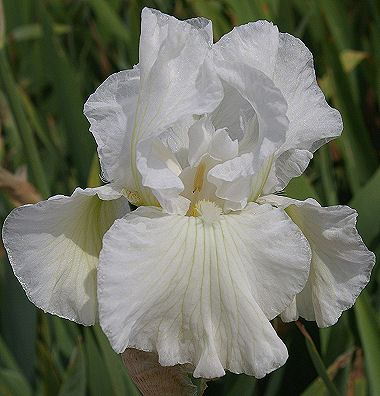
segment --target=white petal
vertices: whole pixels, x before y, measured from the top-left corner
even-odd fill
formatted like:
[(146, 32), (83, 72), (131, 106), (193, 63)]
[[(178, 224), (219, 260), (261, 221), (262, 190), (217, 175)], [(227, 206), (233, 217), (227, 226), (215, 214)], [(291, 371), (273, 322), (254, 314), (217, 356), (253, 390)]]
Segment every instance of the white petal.
[[(247, 123), (243, 134), (251, 135), (243, 139), (244, 145), (240, 151), (242, 155), (217, 166), (209, 172), (208, 179), (217, 186), (216, 196), (233, 202), (241, 204), (240, 209), (249, 200), (261, 193), (264, 183), (256, 183), (257, 175), (262, 169), (267, 167), (267, 160), (271, 163), (274, 153), (284, 143), (288, 124), (286, 113), (287, 105), (281, 93), (274, 85), (272, 81), (261, 72), (247, 65), (215, 59), (216, 69), (221, 78), (227, 83), (239, 91), (244, 98), (249, 101), (256, 113), (259, 128), (255, 127), (257, 122)], [(255, 190), (257, 186), (262, 186), (260, 191)]]
[(275, 184), (274, 188), (264, 188), (264, 194), (281, 190), (286, 187), (291, 178), (299, 176), (298, 172), (293, 172), (294, 168), (305, 169), (313, 155), (304, 155), (307, 149), (311, 154), (324, 144), (340, 135), (343, 128), (342, 120), (339, 112), (328, 105), (322, 92), (317, 83), (315, 74), (312, 54), (300, 40), (288, 34), (280, 34), (280, 41), (274, 76), (274, 82), (280, 89), (288, 103), (288, 110), (287, 115), (290, 122), (286, 141), (280, 149), (267, 185)]
[(253, 153), (245, 153), (241, 155), (223, 163), (215, 166), (208, 172), (207, 179), (209, 182), (216, 186), (216, 195), (221, 198), (226, 199), (225, 210), (234, 209), (238, 210), (245, 207), (251, 195), (252, 189), (252, 180), (256, 170), (254, 166), (255, 159)]
[(124, 181), (130, 172), (130, 147), (131, 131), (138, 98), (140, 82), (140, 70), (136, 69), (123, 71), (113, 74), (106, 79), (88, 99), (84, 106), (84, 113), (90, 123), (90, 130), (94, 136), (98, 147), (98, 152), (102, 169), (103, 177), (108, 181)]
[(280, 89), (288, 104), (288, 110), (287, 115), (289, 119), (290, 123), (286, 141), (281, 151), (283, 152), (292, 148), (304, 149), (313, 152), (328, 141), (340, 135), (343, 127), (341, 117), (339, 112), (328, 105), (322, 92), (317, 83), (315, 74), (312, 54), (307, 48), (302, 41), (288, 34), (281, 33), (275, 67), (274, 80), (275, 85)]
[[(297, 291), (302, 289), (308, 277), (311, 258), (310, 246), (306, 239), (282, 209), (272, 211), (268, 205), (258, 205), (251, 203), (243, 211), (226, 215), (231, 231), (229, 235), (236, 243), (236, 247), (239, 251), (243, 262), (255, 261), (255, 266), (247, 265), (247, 272), (253, 293), (260, 307), (269, 319), (276, 317), (278, 312), (282, 311), (281, 306), (288, 306)], [(251, 254), (245, 255), (246, 249)]]
[(214, 134), (211, 140), (209, 148), (209, 154), (215, 159), (221, 161), (226, 161), (235, 158), (238, 154), (239, 148), (238, 139), (232, 140), (227, 131), (226, 128), (218, 129)]
[(119, 198), (125, 194), (125, 191), (123, 187), (114, 183), (110, 183), (99, 187), (98, 187), (91, 189), (87, 189), (84, 191), (89, 191), (93, 190), (96, 194), (101, 200), (114, 200)]
[(175, 156), (178, 162), (183, 169), (189, 166), (188, 159), (188, 155), (189, 141), (188, 132), (190, 127), (196, 120), (194, 116), (190, 116), (182, 119), (174, 124), (173, 124), (162, 133), (160, 134), (159, 138), (163, 143)]
[(223, 208), (223, 201), (215, 195), (216, 189), (215, 185), (207, 180), (206, 176), (208, 173), (218, 162), (207, 154), (203, 158), (201, 167), (188, 167), (183, 170), (180, 177), (184, 185), (184, 191), (180, 194), (191, 201), (190, 207), (191, 209), (198, 200), (208, 200), (216, 203)]
[(278, 50), (279, 40), (278, 28), (271, 23), (266, 21), (258, 21), (236, 27), (230, 32), (223, 36), (214, 46), (214, 50), (218, 52), (221, 57), (228, 61), (235, 60), (235, 61), (245, 63), (261, 71), (271, 78), (273, 75), (275, 62)]
[(194, 375), (198, 377), (211, 378), (222, 376), (225, 369), (238, 373), (242, 372), (260, 377), (282, 365), (287, 357), (286, 348), (274, 331), (268, 320), (274, 317), (290, 303), (296, 293), (302, 289), (307, 278), (310, 258), (310, 251), (307, 241), (283, 210), (252, 204), (248, 210), (220, 216), (220, 221), (205, 222), (199, 217), (167, 215), (155, 208), (141, 207), (122, 219), (116, 221), (104, 238), (104, 246), (100, 255), (98, 287), (100, 322), (115, 351), (122, 352), (128, 347), (157, 352), (162, 365), (190, 363), (195, 367)]
[(313, 200), (301, 201), (275, 196), (264, 197), (265, 201), (270, 202), (286, 207), (287, 212), (292, 219), (300, 228), (308, 240), (312, 250), (312, 259), (309, 279), (304, 289), (296, 298), (297, 312), (292, 307), (293, 315), (285, 311), (285, 319), (295, 320), (299, 315), (308, 320), (316, 320), (319, 327), (327, 327), (333, 325), (338, 319), (343, 311), (351, 307), (360, 293), (369, 281), (372, 268), (375, 263), (375, 255), (367, 249), (356, 229), (356, 222), (357, 212), (346, 206), (321, 207)]
[[(268, 184), (264, 189), (265, 194), (283, 189), (295, 174), (291, 169), (296, 167), (300, 169), (305, 168), (312, 155), (306, 155), (303, 150), (307, 150), (312, 153), (325, 143), (341, 134), (342, 128), (342, 122), (339, 112), (328, 105), (316, 81), (312, 55), (302, 41), (288, 34), (279, 33), (277, 27), (265, 21), (259, 21), (234, 28), (231, 32), (222, 37), (220, 41), (214, 46), (218, 56), (228, 61), (234, 60), (258, 69), (273, 81), (275, 86), (280, 90), (288, 105), (287, 116), (289, 120), (289, 128), (286, 135), (286, 140), (275, 156), (275, 162), (269, 177)], [(289, 150), (294, 150), (291, 154), (281, 155)], [(286, 164), (287, 160), (291, 161), (290, 165)], [(289, 175), (283, 172), (288, 169)]]
[[(138, 145), (141, 140), (158, 135), (176, 122), (194, 114), (202, 114), (212, 111), (222, 99), (222, 86), (214, 71), (211, 63), (207, 58), (210, 52), (212, 40), (212, 33), (211, 22), (203, 18), (182, 21), (154, 10), (145, 8), (142, 13), (142, 31), (140, 39), (140, 60), (141, 80), (139, 98), (137, 106), (132, 135), (132, 168), (135, 190), (145, 203), (150, 205), (154, 204), (146, 190), (140, 187), (140, 177), (133, 168), (138, 159)], [(183, 210), (186, 202), (178, 196), (181, 180), (172, 178), (165, 170), (167, 178), (161, 177), (156, 181), (164, 181), (165, 185), (156, 188), (154, 192), (161, 204), (165, 200), (169, 203), (164, 206), (166, 210)], [(165, 184), (170, 180), (170, 184), (177, 184), (172, 188)]]
[(290, 149), (276, 156), (273, 160), (273, 166), (269, 169), (269, 173), (265, 181), (265, 184), (261, 191), (264, 196), (272, 192), (282, 190), (292, 178), (300, 176), (304, 172), (313, 156), (313, 154), (308, 150)]
[(297, 297), (295, 297), (289, 306), (281, 313), (281, 317), (282, 321), (287, 322), (295, 321), (299, 318), (299, 314), (297, 308), (297, 300), (296, 302)]
[(272, 153), (285, 141), (285, 137), (289, 122), (286, 116), (287, 104), (280, 90), (274, 85), (273, 81), (260, 71), (252, 67), (242, 63), (234, 62), (228, 62), (223, 59), (217, 59), (215, 54), (214, 60), (216, 71), (223, 81), (237, 90), (251, 105), (257, 114), (260, 130), (260, 136), (262, 144), (265, 145), (260, 151), (264, 157)]
[(140, 142), (137, 153), (137, 166), (142, 177), (142, 185), (151, 189), (147, 194), (152, 193), (167, 213), (171, 213), (186, 214), (190, 201), (178, 195), (183, 191), (184, 186), (179, 176), (182, 170), (180, 165), (171, 151), (163, 144), (159, 138), (150, 138)]
[(230, 136), (234, 139), (243, 137), (242, 118), (250, 119), (255, 116), (255, 112), (252, 106), (239, 92), (239, 91), (228, 84), (222, 82), (224, 93), (223, 100), (215, 110), (210, 115), (212, 122), (216, 129), (227, 128)]
[(163, 128), (191, 114), (200, 114), (211, 112), (221, 100), (223, 95), (221, 84), (207, 58), (210, 51), (212, 40), (212, 33), (211, 22), (206, 19), (201, 18), (185, 21), (180, 21), (173, 17), (161, 13), (155, 10), (144, 8), (142, 15), (142, 31), (140, 41), (140, 61), (139, 66), (141, 73), (140, 99), (138, 105), (134, 134), (137, 139), (151, 135), (157, 135)]
[(116, 74), (107, 79), (89, 99), (85, 106), (85, 113), (91, 124), (91, 129), (97, 141), (105, 179), (116, 182), (135, 194), (145, 205), (155, 205), (151, 195), (141, 184), (141, 178), (136, 167), (136, 161), (138, 145), (141, 140), (156, 136), (178, 121), (194, 114), (201, 114), (213, 111), (222, 98), (223, 92), (221, 84), (213, 69), (211, 61), (207, 59), (211, 49), (212, 37), (211, 22), (203, 18), (181, 21), (155, 10), (144, 8), (142, 15), (140, 45), (140, 61), (134, 70)]
[(115, 219), (130, 211), (126, 198), (114, 200), (100, 200), (97, 195), (102, 187), (96, 189), (76, 189), (71, 197), (59, 195), (34, 205), (27, 205), (14, 209), (6, 219), (3, 228), (3, 239), (14, 273), (22, 285), (29, 299), (40, 308), (47, 312), (87, 325), (93, 324), (97, 319), (97, 303), (96, 270), (103, 236)]
[(207, 154), (210, 143), (215, 130), (210, 118), (205, 116), (200, 119), (193, 124), (189, 129), (188, 135), (189, 139), (188, 162), (192, 167), (196, 167), (199, 163), (204, 155)]
[(216, 160), (221, 161), (225, 161), (234, 158), (238, 153), (238, 140), (232, 140), (227, 131), (226, 128), (215, 130), (211, 117), (205, 116), (193, 124), (189, 129), (189, 144), (188, 161), (191, 166), (194, 167), (198, 166), (203, 157), (208, 154)]

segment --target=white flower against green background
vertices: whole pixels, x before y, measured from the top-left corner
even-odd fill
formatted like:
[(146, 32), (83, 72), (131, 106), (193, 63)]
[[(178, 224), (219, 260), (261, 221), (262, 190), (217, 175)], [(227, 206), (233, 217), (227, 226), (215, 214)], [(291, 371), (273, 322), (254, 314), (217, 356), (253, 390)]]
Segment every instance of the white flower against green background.
[[(127, 347), (156, 352), (162, 365), (191, 364), (195, 377), (212, 378), (223, 376), (226, 370), (262, 377), (285, 363), (288, 351), (269, 321), (279, 315), (286, 321), (296, 320), (299, 316), (325, 327), (335, 323), (343, 311), (351, 306), (368, 281), (375, 257), (365, 246), (355, 228), (356, 211), (344, 206), (324, 208), (313, 200), (299, 201), (277, 195), (291, 179), (302, 174), (317, 148), (341, 134), (342, 124), (339, 112), (329, 107), (316, 81), (311, 54), (302, 42), (290, 35), (279, 33), (277, 27), (263, 20), (238, 27), (213, 44), (211, 22), (201, 18), (181, 21), (154, 10), (143, 9), (139, 62), (133, 69), (113, 74), (87, 100), (84, 111), (97, 144), (103, 175), (110, 184), (94, 189), (77, 189), (71, 197), (57, 196), (38, 204), (15, 209), (5, 221), (3, 237), (13, 269), (32, 302), (46, 311), (86, 325), (99, 321), (114, 350), (121, 354)], [(129, 214), (127, 199), (139, 208)]]

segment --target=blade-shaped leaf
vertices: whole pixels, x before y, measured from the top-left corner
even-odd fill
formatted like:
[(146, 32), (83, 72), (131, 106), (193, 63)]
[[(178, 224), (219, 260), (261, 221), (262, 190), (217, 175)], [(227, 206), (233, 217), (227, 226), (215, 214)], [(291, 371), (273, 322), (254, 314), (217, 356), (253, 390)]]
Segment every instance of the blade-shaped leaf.
[(18, 372), (11, 369), (0, 369), (0, 396), (32, 396), (32, 390), (30, 386), (26, 381), (22, 375)]
[(87, 361), (88, 385), (90, 392), (91, 396), (102, 396), (108, 393), (111, 388), (111, 383), (107, 368), (105, 362), (94, 337), (93, 332), (90, 328), (84, 328), (84, 345), (86, 352)]
[(72, 396), (70, 395), (80, 396), (85, 395), (86, 387), (86, 372), (85, 359), (82, 345), (81, 346), (81, 342), (74, 350), (69, 363), (67, 370), (63, 379), (63, 383), (59, 391), (58, 396)]
[(108, 341), (106, 337), (99, 326), (95, 324), (94, 329), (96, 337), (98, 343), (99, 343), (105, 363), (109, 373), (112, 385), (113, 392), (118, 396), (122, 396), (126, 394), (130, 396), (139, 396), (140, 393), (129, 376), (122, 362), (121, 356), (117, 354), (112, 350)]
[(380, 206), (376, 197), (380, 197), (380, 166), (373, 176), (369, 180), (364, 187), (357, 191), (353, 198), (350, 202), (349, 205), (357, 210), (359, 214), (357, 226), (360, 233), (366, 243), (370, 245), (380, 233)]
[(305, 328), (301, 323), (297, 321), (296, 323), (299, 329), (305, 337), (305, 342), (311, 359), (317, 372), (323, 381), (330, 395), (331, 396), (339, 396), (339, 393), (331, 379), (323, 362), (313, 341), (311, 337), (308, 333)]
[(380, 329), (376, 315), (372, 308), (368, 296), (364, 292), (357, 300), (355, 306), (355, 313), (361, 341), (363, 346), (365, 363), (367, 363), (365, 367), (368, 374), (368, 380), (371, 392), (371, 395), (380, 395), (380, 389)]

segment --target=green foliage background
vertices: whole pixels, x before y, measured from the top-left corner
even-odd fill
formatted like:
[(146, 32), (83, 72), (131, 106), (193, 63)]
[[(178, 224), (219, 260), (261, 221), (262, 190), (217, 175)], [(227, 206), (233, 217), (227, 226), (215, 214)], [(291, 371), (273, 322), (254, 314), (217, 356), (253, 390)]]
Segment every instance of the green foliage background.
[[(322, 205), (349, 204), (359, 211), (358, 228), (368, 247), (380, 256), (380, 132), (380, 4), (375, 0), (154, 0), (3, 0), (5, 28), (0, 56), (0, 111), (1, 117), (0, 166), (12, 172), (26, 164), (29, 180), (45, 198), (53, 194), (70, 194), (76, 186), (94, 186), (100, 183), (95, 145), (82, 112), (83, 102), (108, 75), (137, 63), (140, 16), (142, 6), (150, 6), (181, 18), (204, 16), (213, 20), (215, 40), (236, 25), (259, 19), (271, 20), (283, 31), (301, 38), (314, 54), (316, 70), (321, 86), (332, 105), (340, 110), (344, 121), (344, 135), (318, 151), (305, 175), (293, 180), (285, 191), (289, 196), (301, 199), (314, 196)], [(87, 395), (139, 395), (123, 367), (120, 357), (114, 354), (99, 327), (85, 328), (53, 316), (44, 314), (30, 303), (12, 273), (3, 248), (0, 260), (0, 396)], [(371, 281), (353, 308), (343, 314), (337, 325), (320, 331), (313, 323), (304, 323), (313, 342), (293, 324), (285, 325), (275, 319), (274, 325), (288, 346), (290, 357), (285, 366), (261, 380), (229, 374), (209, 385), (206, 395), (364, 395), (380, 395), (380, 309), (379, 270), (375, 267)], [(4, 219), (12, 208), (10, 195), (0, 190), (0, 219)]]

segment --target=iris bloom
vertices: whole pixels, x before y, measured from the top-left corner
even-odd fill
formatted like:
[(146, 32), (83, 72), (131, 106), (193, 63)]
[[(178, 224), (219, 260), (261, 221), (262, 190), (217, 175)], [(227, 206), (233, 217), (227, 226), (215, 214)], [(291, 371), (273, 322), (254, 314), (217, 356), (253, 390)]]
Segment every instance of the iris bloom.
[[(97, 144), (103, 176), (109, 183), (97, 189), (76, 189), (72, 196), (55, 196), (41, 203), (17, 208), (8, 216), (3, 229), (3, 237), (13, 269), (31, 301), (43, 310), (86, 325), (99, 321), (114, 350), (119, 353), (129, 348), (156, 352), (162, 366), (190, 363), (196, 377), (213, 378), (223, 376), (226, 370), (261, 377), (284, 364), (288, 351), (269, 322), (279, 314), (287, 322), (300, 317), (315, 321), (321, 327), (333, 325), (344, 310), (349, 308), (367, 283), (374, 263), (374, 256), (365, 246), (356, 230), (356, 211), (346, 206), (322, 207), (314, 200), (299, 201), (278, 195), (292, 178), (302, 174), (317, 148), (341, 134), (342, 122), (339, 112), (328, 105), (316, 81), (311, 53), (299, 39), (279, 32), (273, 24), (261, 21), (237, 27), (213, 44), (211, 22), (202, 18), (181, 21), (152, 9), (143, 9), (139, 62), (134, 68), (111, 75), (89, 98), (84, 108)], [(129, 214), (128, 201), (139, 207)]]

